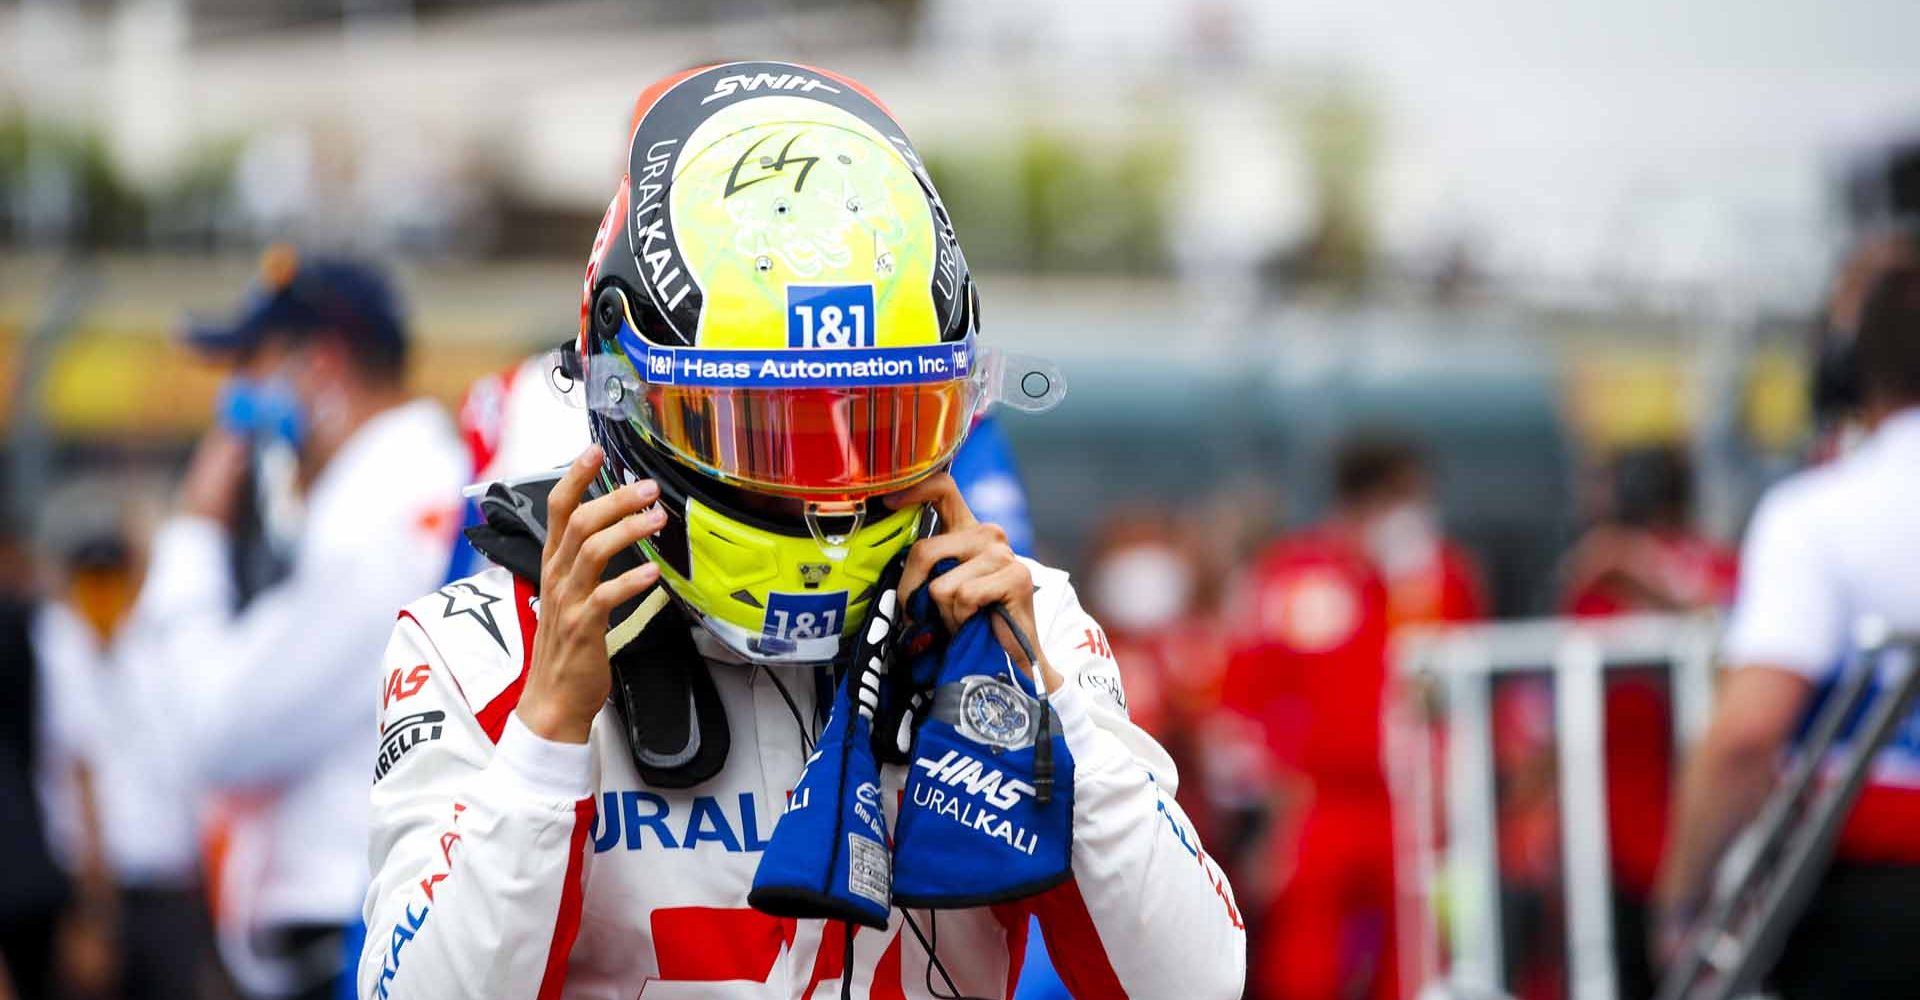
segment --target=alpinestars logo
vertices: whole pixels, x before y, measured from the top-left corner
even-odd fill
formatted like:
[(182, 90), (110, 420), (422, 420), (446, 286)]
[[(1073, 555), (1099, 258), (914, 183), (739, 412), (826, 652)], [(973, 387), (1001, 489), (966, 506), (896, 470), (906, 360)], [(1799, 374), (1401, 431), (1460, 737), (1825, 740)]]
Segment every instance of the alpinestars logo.
[(446, 713), (439, 710), (429, 710), (395, 719), (384, 728), (375, 767), (375, 783), (384, 778), (398, 761), (419, 744), (441, 739)]
[(437, 593), (447, 600), (443, 612), (443, 618), (451, 619), (457, 615), (466, 615), (472, 617), (504, 651), (508, 649), (491, 607), (502, 599), (481, 590), (473, 583), (462, 581), (443, 588)]
[(771, 91), (794, 91), (808, 93), (819, 90), (834, 94), (842, 93), (839, 89), (821, 80), (800, 74), (775, 73), (758, 73), (750, 76), (742, 74), (723, 76), (716, 82), (713, 92), (701, 100), (702, 105), (728, 96), (743, 88), (750, 92), (764, 89)]

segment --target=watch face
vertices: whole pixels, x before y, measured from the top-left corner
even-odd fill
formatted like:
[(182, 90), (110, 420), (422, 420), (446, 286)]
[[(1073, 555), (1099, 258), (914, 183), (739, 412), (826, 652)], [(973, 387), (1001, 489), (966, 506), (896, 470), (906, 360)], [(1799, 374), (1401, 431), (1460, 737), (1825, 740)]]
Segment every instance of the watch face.
[(1028, 739), (1033, 717), (1028, 709), (1026, 696), (1016, 688), (1003, 681), (985, 678), (972, 680), (962, 695), (961, 727), (965, 735), (984, 744), (1009, 748), (1023, 745)]

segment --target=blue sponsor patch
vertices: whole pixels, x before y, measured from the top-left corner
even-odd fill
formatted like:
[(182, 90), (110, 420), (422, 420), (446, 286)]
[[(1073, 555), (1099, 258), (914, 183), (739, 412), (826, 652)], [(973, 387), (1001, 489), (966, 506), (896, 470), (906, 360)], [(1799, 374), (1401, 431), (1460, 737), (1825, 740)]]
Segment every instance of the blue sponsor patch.
[(813, 639), (839, 635), (844, 624), (848, 594), (844, 591), (820, 593), (770, 593), (766, 602), (763, 635), (790, 640)]
[(649, 344), (629, 327), (623, 327), (618, 340), (638, 373), (648, 384), (744, 388), (766, 387), (781, 388), (865, 387), (945, 382), (970, 376), (973, 366), (974, 338), (957, 342), (911, 347), (732, 349), (674, 348)]
[(874, 346), (874, 293), (872, 284), (828, 285), (791, 285), (787, 285), (787, 343), (790, 348), (815, 349), (865, 348)]

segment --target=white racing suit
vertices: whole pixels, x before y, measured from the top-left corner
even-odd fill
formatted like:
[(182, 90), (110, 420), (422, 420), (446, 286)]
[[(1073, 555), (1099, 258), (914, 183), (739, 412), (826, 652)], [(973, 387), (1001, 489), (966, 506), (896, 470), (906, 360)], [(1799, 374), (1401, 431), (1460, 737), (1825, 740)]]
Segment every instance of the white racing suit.
[[(381, 739), (372, 794), (371, 887), (364, 912), (370, 930), (357, 977), (362, 998), (824, 998), (841, 996), (845, 925), (778, 919), (748, 908), (746, 898), (758, 861), (802, 767), (820, 693), (812, 668), (762, 668), (716, 659), (718, 649), (703, 642), (731, 731), (731, 750), (721, 773), (690, 789), (650, 788), (639, 779), (617, 714), (604, 707), (585, 746), (555, 743), (534, 736), (514, 715), (531, 652), (538, 594), (497, 567), (422, 599), (401, 612), (383, 667)], [(1077, 997), (1229, 1000), (1242, 993), (1245, 953), (1244, 929), (1229, 886), (1174, 800), (1175, 771), (1163, 749), (1127, 720), (1119, 676), (1097, 624), (1081, 609), (1064, 572), (1034, 565), (1036, 614), (1044, 651), (1066, 682), (1052, 700), (1075, 759), (1073, 880), (1018, 903), (939, 913), (895, 910), (885, 932), (861, 928), (852, 940), (852, 996), (871, 998), (1009, 998), (1018, 979), (1030, 914), (1037, 916), (1062, 977)], [(884, 802), (898, 804), (905, 768), (883, 768)]]

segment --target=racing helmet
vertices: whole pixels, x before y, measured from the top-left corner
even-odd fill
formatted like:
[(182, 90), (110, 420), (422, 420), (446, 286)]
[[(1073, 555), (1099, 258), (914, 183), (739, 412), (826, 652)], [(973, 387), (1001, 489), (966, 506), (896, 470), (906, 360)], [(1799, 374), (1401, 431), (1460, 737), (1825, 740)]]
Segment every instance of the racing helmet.
[(584, 282), (576, 364), (593, 437), (606, 455), (595, 489), (605, 492), (646, 477), (658, 483), (667, 525), (640, 545), (684, 610), (735, 653), (757, 663), (825, 663), (860, 623), (892, 559), (933, 527), (923, 507), (890, 508), (881, 498), (942, 470), (1016, 367), (1019, 406), (1044, 410), (1065, 388), (1045, 365), (1009, 363), (977, 346), (978, 296), (946, 210), (906, 134), (871, 93), (846, 77), (793, 63), (747, 62), (696, 68), (654, 83), (636, 103), (627, 168), (596, 235)]

